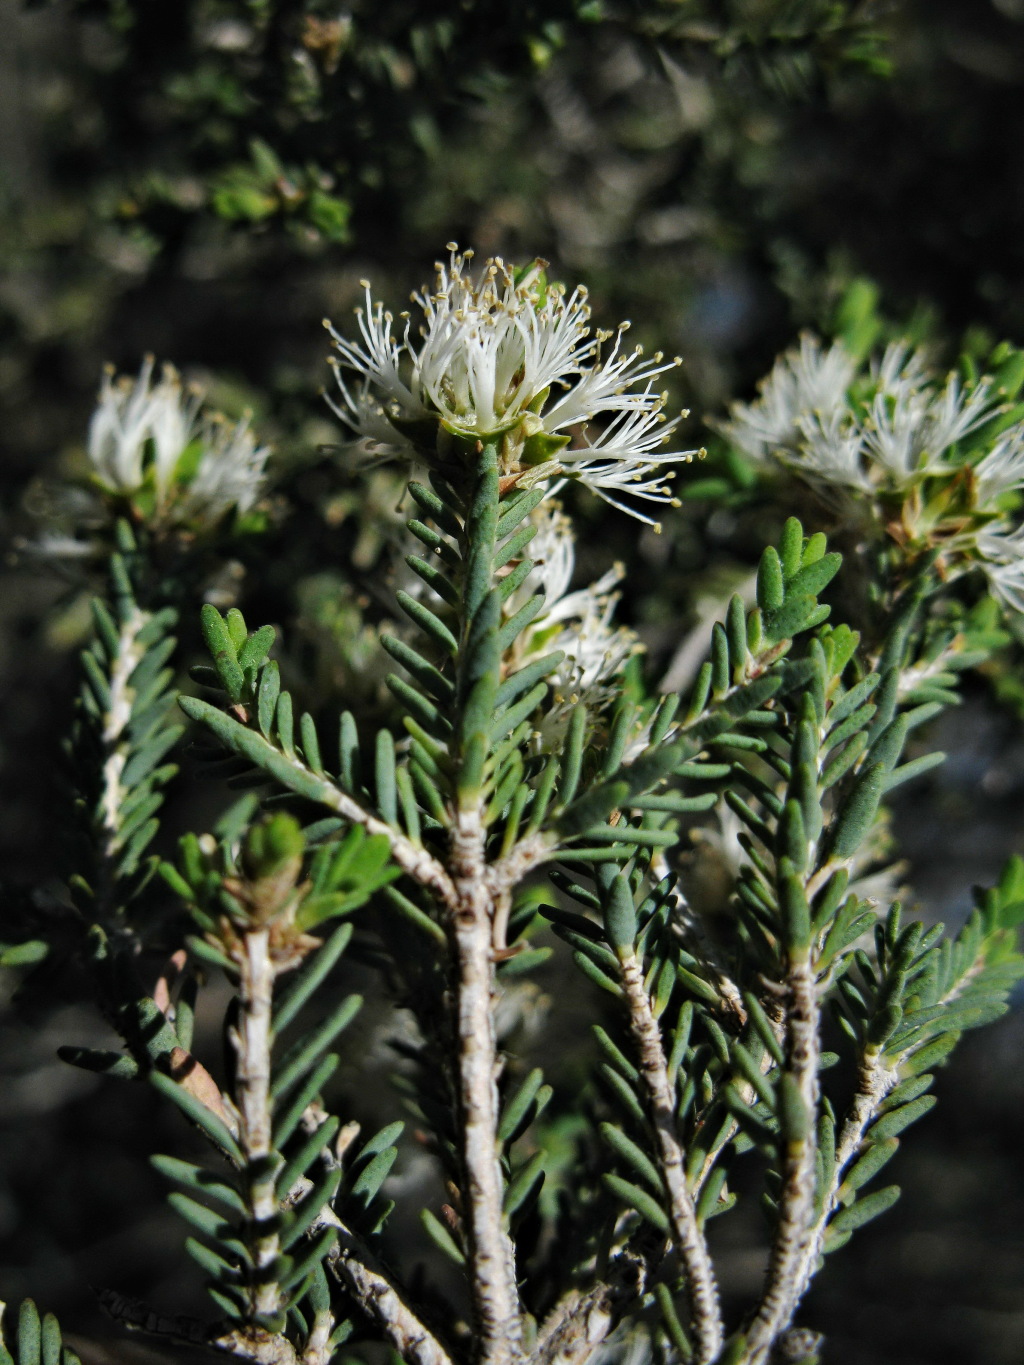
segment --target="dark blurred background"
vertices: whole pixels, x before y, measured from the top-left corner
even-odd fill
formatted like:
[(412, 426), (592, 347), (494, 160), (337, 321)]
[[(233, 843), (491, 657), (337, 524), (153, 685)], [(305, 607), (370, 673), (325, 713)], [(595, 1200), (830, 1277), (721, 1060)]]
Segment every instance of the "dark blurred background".
[[(803, 327), (827, 332), (852, 284), (876, 292), (885, 325), (927, 339), (940, 357), (1003, 338), (1024, 342), (1024, 4), (1019, 0), (645, 0), (319, 3), (315, 0), (51, 0), (0, 0), (0, 524), (8, 548), (0, 604), (0, 851), (7, 923), (58, 912), (60, 878), (72, 870), (54, 835), (68, 805), (60, 758), (86, 625), (88, 574), (43, 571), (31, 549), (52, 519), (55, 481), (83, 471), (83, 437), (104, 362), (133, 372), (147, 351), (176, 363), (230, 413), (252, 407), (260, 434), (275, 446), (274, 514), (266, 536), (240, 550), (231, 581), (251, 620), (285, 623), (292, 643), (285, 664), (313, 710), (342, 695), (368, 713), (381, 705), (372, 627), (384, 611), (376, 579), (395, 517), (396, 483), (385, 473), (360, 482), (334, 448), (342, 436), (318, 394), (328, 379), (321, 316), (346, 326), (364, 275), (397, 310), (449, 240), (516, 258), (546, 256), (556, 277), (588, 284), (600, 323), (631, 317), (638, 340), (686, 358), (675, 399), (692, 409), (687, 444), (712, 440), (703, 423), (753, 386)], [(1, 1022), (0, 1296), (35, 1295), (100, 1359), (140, 1352), (97, 1314), (91, 1285), (142, 1295), (167, 1309), (198, 1307), (198, 1278), (182, 1267), (181, 1238), (145, 1153), (186, 1148), (189, 1137), (146, 1089), (98, 1081), (55, 1060), (58, 1043), (102, 1040), (74, 965), (49, 963), (23, 984), (7, 973)], [(1024, 1024), (1020, 1011), (963, 1045), (939, 1084), (940, 1103), (895, 1162), (905, 1199), (830, 1262), (801, 1318), (827, 1335), (830, 1365), (1013, 1365), (1024, 1356)], [(955, 923), (968, 912), (971, 882), (994, 880), (1007, 853), (1023, 850), (1024, 742), (1019, 715), (978, 678), (963, 709), (930, 738), (952, 755), (944, 770), (908, 791), (895, 813), (895, 831), (922, 914)], [(623, 614), (642, 634), (656, 681), (706, 599), (746, 575), (781, 514), (754, 494), (683, 502), (659, 539), (599, 505), (579, 504), (581, 578), (596, 577), (614, 554), (629, 567)], [(719, 1234), (729, 1293), (747, 1294), (761, 1274), (748, 1227)], [(167, 834), (208, 825), (218, 804), (186, 775), (168, 809)], [(388, 1065), (384, 1006), (365, 1020), (355, 1044)], [(367, 1123), (391, 1117), (398, 1101), (352, 1097), (342, 1076), (340, 1102)], [(547, 1002), (567, 989), (556, 965), (539, 982)]]

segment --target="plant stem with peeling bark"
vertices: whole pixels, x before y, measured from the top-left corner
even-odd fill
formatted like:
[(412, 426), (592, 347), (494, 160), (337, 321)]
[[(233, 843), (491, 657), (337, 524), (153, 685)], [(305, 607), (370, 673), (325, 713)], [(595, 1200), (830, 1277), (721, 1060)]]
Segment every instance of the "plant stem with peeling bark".
[(484, 846), (485, 832), (478, 810), (460, 811), (452, 843), (452, 860), (459, 905), (451, 923), (456, 959), (456, 1016), (460, 1119), (464, 1176), (464, 1216), (468, 1237), (474, 1307), (481, 1365), (507, 1365), (518, 1358), (522, 1334), (515, 1274), (513, 1245), (503, 1225), (503, 1179), (499, 1162), (498, 1131), (497, 1049), (492, 1001), (496, 982), (492, 948), (494, 904), (487, 887)]
[(410, 1365), (453, 1365), (445, 1349), (409, 1306), (392, 1280), (368, 1249), (359, 1242), (348, 1228), (333, 1217), (328, 1222), (339, 1229), (338, 1240), (328, 1259), (331, 1269), (369, 1318), (377, 1324), (394, 1350)]
[(817, 1260), (821, 1252), (828, 1223), (838, 1203), (838, 1194), (848, 1167), (859, 1152), (865, 1132), (878, 1113), (878, 1108), (897, 1081), (896, 1073), (883, 1064), (879, 1047), (871, 1047), (865, 1052), (859, 1071), (858, 1088), (840, 1132), (836, 1148), (834, 1171), (831, 1188), (826, 1194), (798, 1271), (796, 1289), (797, 1304), (810, 1284)]
[(660, 1169), (668, 1198), (668, 1216), (676, 1249), (684, 1268), (700, 1365), (707, 1365), (720, 1353), (724, 1334), (717, 1283), (708, 1248), (697, 1217), (694, 1201), (686, 1180), (684, 1156), (675, 1125), (675, 1105), (659, 1029), (635, 953), (620, 954), (622, 984), (629, 1010), (630, 1022), (660, 1158)]
[(787, 1135), (778, 1225), (775, 1233), (764, 1292), (746, 1334), (749, 1365), (761, 1365), (780, 1333), (789, 1326), (804, 1289), (803, 1271), (815, 1231), (816, 1147), (814, 1139), (818, 1096), (818, 1068), (820, 1053), (820, 1015), (815, 976), (809, 950), (791, 958), (787, 979), (790, 994), (787, 1011), (787, 1069), (797, 1088), (805, 1119), (800, 1135)]
[(239, 1142), (246, 1159), (248, 1182), (247, 1197), (252, 1221), (251, 1246), (255, 1283), (250, 1294), (250, 1311), (254, 1318), (274, 1315), (279, 1309), (280, 1289), (268, 1272), (279, 1254), (279, 1239), (276, 1225), (278, 1210), (274, 1174), (269, 1160), (272, 1150), (272, 1117), (270, 1095), (272, 997), (275, 974), (270, 952), (269, 929), (263, 928), (245, 932), (240, 964), (240, 1015), (235, 1040), (238, 1058), (237, 1087), (239, 1113)]

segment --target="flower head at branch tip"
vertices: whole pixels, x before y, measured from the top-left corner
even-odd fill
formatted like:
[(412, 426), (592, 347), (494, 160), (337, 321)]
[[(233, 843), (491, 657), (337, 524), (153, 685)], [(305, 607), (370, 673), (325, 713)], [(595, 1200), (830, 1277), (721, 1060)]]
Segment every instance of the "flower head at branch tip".
[(906, 554), (933, 553), (945, 582), (978, 568), (986, 575), (991, 593), (1010, 609), (1024, 613), (1024, 529), (1015, 510), (1024, 492), (1024, 421), (1010, 422), (1011, 410), (995, 380), (937, 374), (929, 365), (926, 353), (903, 342), (890, 343), (880, 358), (861, 372), (839, 342), (826, 349), (812, 337), (804, 336), (799, 349), (779, 358), (753, 404), (735, 404), (721, 434), (758, 463), (779, 465), (810, 486), (821, 499), (837, 509), (847, 527), (886, 536)]
[[(450, 247), (450, 261), (438, 265), (434, 287), (411, 296), (420, 316), (416, 326), (407, 312), (397, 318), (374, 299), (364, 281), (365, 305), (357, 310), (359, 340), (348, 340), (326, 322), (336, 353), (332, 360), (340, 397), (329, 401), (336, 414), (371, 454), (387, 457), (416, 457), (441, 468), (472, 460), (479, 443), (498, 443), (500, 472), (507, 486), (572, 478), (642, 521), (653, 524), (652, 519), (619, 498), (623, 496), (672, 504), (665, 466), (692, 459), (696, 451), (664, 450), (680, 418), (665, 419), (666, 395), (653, 387), (655, 378), (682, 363), (658, 353), (646, 360), (641, 347), (624, 348), (625, 322), (614, 332), (593, 331), (586, 289), (580, 285), (571, 293), (547, 279), (545, 262), (538, 260), (518, 270), (493, 257), (474, 275), (470, 270), (471, 252)], [(602, 424), (592, 437), (588, 428), (592, 421)]]
[(201, 392), (184, 386), (173, 366), (165, 365), (159, 380), (154, 380), (154, 360), (147, 356), (137, 377), (116, 377), (112, 368), (106, 371), (88, 433), (87, 451), (97, 485), (105, 492), (130, 501), (139, 516), (158, 526), (211, 527), (233, 508), (243, 514), (253, 507), (263, 490), (268, 447), (257, 445), (247, 416), (233, 424), (219, 414), (203, 411)]

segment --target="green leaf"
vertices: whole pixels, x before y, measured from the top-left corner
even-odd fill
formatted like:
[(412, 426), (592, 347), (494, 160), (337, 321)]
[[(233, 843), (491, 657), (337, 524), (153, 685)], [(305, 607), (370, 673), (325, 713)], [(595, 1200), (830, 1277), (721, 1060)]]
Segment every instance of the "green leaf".
[(894, 1137), (872, 1143), (863, 1154), (851, 1167), (844, 1177), (841, 1188), (841, 1195), (846, 1191), (856, 1191), (873, 1179), (896, 1153), (900, 1145), (898, 1140)]
[(909, 1126), (927, 1113), (936, 1103), (936, 1096), (926, 1095), (910, 1103), (899, 1107), (885, 1114), (873, 1124), (866, 1134), (866, 1139), (871, 1142), (875, 1142), (896, 1136)]
[(664, 1197), (664, 1188), (659, 1171), (649, 1156), (618, 1127), (610, 1123), (604, 1122), (599, 1125), (602, 1136), (615, 1153), (633, 1169), (647, 1184), (657, 1197)]
[(299, 1239), (332, 1202), (337, 1191), (341, 1176), (340, 1168), (327, 1168), (313, 1182), (312, 1186), (293, 1209), (291, 1216), (282, 1228), (280, 1239), (281, 1250), (287, 1252)]
[(159, 1091), (179, 1108), (185, 1116), (197, 1126), (237, 1165), (243, 1165), (242, 1153), (236, 1141), (220, 1118), (169, 1076), (158, 1070), (150, 1072), (150, 1079)]
[(204, 639), (222, 684), (233, 704), (241, 701), (245, 687), (245, 677), (237, 657), (237, 650), (227, 623), (215, 606), (206, 602), (201, 611), (201, 626)]
[(502, 1112), (498, 1129), (498, 1140), (507, 1144), (521, 1135), (534, 1112), (534, 1101), (543, 1083), (543, 1071), (539, 1068), (535, 1068), (526, 1077), (514, 1095), (506, 1103)]
[(455, 1241), (451, 1233), (437, 1218), (430, 1210), (422, 1209), (420, 1215), (421, 1221), (425, 1230), (433, 1243), (457, 1265), (464, 1266), (466, 1262), (464, 1254)]
[(308, 1246), (304, 1254), (296, 1259), (290, 1271), (281, 1279), (281, 1290), (286, 1293), (306, 1278), (310, 1273), (329, 1253), (337, 1237), (337, 1228), (327, 1227), (320, 1231)]
[(353, 933), (353, 927), (349, 922), (335, 930), (319, 950), (309, 958), (300, 970), (294, 975), (277, 1003), (274, 1013), (274, 1024), (275, 1032), (281, 1033), (292, 1021), (317, 990), (349, 944)]
[(865, 1196), (850, 1206), (839, 1211), (832, 1219), (829, 1225), (829, 1231), (834, 1234), (850, 1233), (882, 1214), (894, 1205), (900, 1195), (900, 1186), (892, 1185)]
[(63, 1061), (86, 1070), (126, 1080), (136, 1079), (140, 1073), (140, 1066), (136, 1060), (122, 1052), (101, 1050), (72, 1046), (62, 1046), (57, 1049), (57, 1056)]
[(184, 1221), (197, 1230), (217, 1247), (223, 1248), (226, 1257), (247, 1258), (246, 1248), (238, 1238), (232, 1225), (219, 1213), (175, 1190), (168, 1197), (168, 1202)]
[(602, 1176), (602, 1182), (626, 1207), (634, 1210), (659, 1231), (668, 1235), (670, 1228), (668, 1217), (656, 1199), (639, 1187), (612, 1173), (604, 1172)]
[(538, 1151), (531, 1156), (526, 1163), (516, 1171), (506, 1188), (503, 1199), (503, 1214), (508, 1221), (529, 1201), (536, 1196), (544, 1179), (544, 1164), (547, 1158), (543, 1151)]
[(309, 1104), (318, 1096), (323, 1087), (339, 1065), (340, 1059), (337, 1054), (329, 1054), (317, 1066), (293, 1095), (284, 1109), (274, 1114), (273, 1145), (279, 1150), (284, 1147), (298, 1125)]
[(275, 1181), (279, 1200), (283, 1201), (288, 1195), (297, 1179), (306, 1173), (309, 1167), (331, 1144), (340, 1126), (340, 1121), (337, 1116), (330, 1116), (306, 1137), (276, 1176)]
[(607, 892), (604, 907), (604, 925), (606, 938), (614, 951), (621, 956), (632, 953), (637, 931), (637, 915), (629, 882), (623, 874), (618, 873), (613, 878)]
[(316, 1029), (300, 1039), (281, 1061), (271, 1082), (271, 1095), (276, 1101), (286, 1094), (311, 1068), (320, 1064), (321, 1054), (350, 1023), (362, 1006), (363, 1001), (360, 995), (353, 994), (347, 997), (332, 1010)]
[(34, 1302), (27, 1298), (21, 1304), (18, 1318), (17, 1341), (18, 1365), (41, 1365), (41, 1327), (38, 1311)]
[(273, 626), (265, 625), (248, 637), (238, 651), (237, 660), (239, 665), (243, 670), (256, 669), (262, 663), (276, 639), (276, 633)]
[(873, 824), (884, 789), (888, 774), (884, 763), (878, 763), (865, 770), (858, 778), (856, 784), (835, 818), (831, 838), (831, 856), (837, 860), (849, 858), (853, 855)]
[(777, 551), (772, 547), (767, 547), (762, 554), (757, 571), (756, 595), (758, 605), (762, 612), (775, 612), (781, 608), (785, 599), (783, 567)]
[(199, 1193), (205, 1199), (214, 1199), (236, 1216), (245, 1217), (248, 1212), (248, 1205), (235, 1188), (225, 1183), (222, 1178), (199, 1166), (179, 1159), (163, 1155), (150, 1156), (150, 1164), (168, 1180)]
[(368, 1208), (389, 1174), (397, 1157), (397, 1151), (395, 1147), (388, 1145), (375, 1153), (359, 1173), (351, 1187), (350, 1197), (360, 1202), (364, 1208)]
[(840, 567), (843, 558), (839, 553), (831, 552), (809, 564), (793, 576), (786, 584), (787, 596), (804, 595), (815, 597), (832, 581)]

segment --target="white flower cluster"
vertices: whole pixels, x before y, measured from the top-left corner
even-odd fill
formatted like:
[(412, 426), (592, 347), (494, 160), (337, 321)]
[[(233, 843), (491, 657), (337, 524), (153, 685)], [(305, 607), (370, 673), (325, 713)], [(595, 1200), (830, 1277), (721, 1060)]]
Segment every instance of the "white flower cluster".
[[(366, 291), (366, 308), (357, 310), (361, 341), (347, 341), (327, 322), (338, 355), (332, 359), (342, 400), (330, 406), (372, 454), (445, 461), (460, 440), (470, 451), (477, 441), (498, 442), (501, 474), (522, 484), (576, 479), (609, 502), (652, 526), (654, 519), (618, 499), (623, 494), (656, 503), (672, 503), (664, 466), (693, 458), (695, 451), (663, 451), (679, 420), (665, 421), (665, 395), (654, 388), (655, 378), (681, 362), (659, 355), (644, 361), (641, 348), (624, 350), (625, 323), (614, 333), (592, 332), (586, 291), (581, 286), (568, 296), (562, 287), (547, 282), (542, 261), (518, 273), (498, 259), (489, 259), (476, 279), (468, 272), (472, 252), (458, 253), (452, 245), (449, 265), (438, 264), (435, 287), (412, 296), (423, 318), (416, 333), (408, 312), (398, 320)], [(604, 423), (592, 438), (588, 424)]]
[(587, 588), (568, 591), (575, 565), (574, 537), (571, 522), (558, 508), (542, 504), (532, 515), (537, 531), (527, 550), (535, 566), (524, 583), (505, 603), (506, 615), (513, 615), (536, 591), (545, 591), (545, 604), (540, 614), (521, 634), (514, 647), (514, 666), (522, 666), (530, 657), (561, 651), (565, 656), (550, 679), (554, 695), (541, 724), (541, 744), (546, 750), (555, 746), (564, 735), (573, 707), (582, 704), (594, 712), (606, 707), (617, 694), (620, 677), (629, 659), (641, 648), (636, 635), (629, 628), (612, 624), (619, 595), (613, 590), (624, 574), (618, 565)]
[(1024, 528), (1016, 527), (1000, 502), (1006, 494), (1024, 492), (1024, 423), (1009, 427), (982, 448), (965, 454), (958, 445), (1001, 412), (998, 396), (987, 380), (966, 387), (954, 373), (943, 380), (930, 369), (924, 352), (894, 342), (861, 378), (854, 360), (838, 342), (825, 349), (814, 337), (804, 336), (798, 349), (782, 356), (761, 386), (757, 402), (735, 405), (720, 431), (758, 464), (777, 463), (812, 486), (820, 496), (853, 522), (866, 516), (888, 526), (898, 521), (907, 535), (940, 548), (946, 574), (959, 574), (976, 565), (986, 571), (992, 591), (1015, 609), (1024, 611)]
[(246, 418), (233, 426), (220, 416), (202, 413), (201, 394), (186, 391), (173, 367), (165, 365), (160, 379), (154, 382), (152, 357), (146, 359), (136, 379), (106, 372), (88, 434), (87, 452), (98, 482), (105, 490), (129, 498), (151, 490), (153, 521), (164, 524), (215, 523), (232, 508), (244, 513), (254, 505), (263, 490), (264, 469), (270, 448), (257, 446)]

